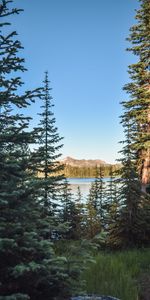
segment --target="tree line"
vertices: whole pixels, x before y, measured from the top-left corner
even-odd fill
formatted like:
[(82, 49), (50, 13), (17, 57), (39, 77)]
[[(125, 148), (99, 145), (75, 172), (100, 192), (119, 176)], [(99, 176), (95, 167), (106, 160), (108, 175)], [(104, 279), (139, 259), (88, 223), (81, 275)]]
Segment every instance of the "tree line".
[[(25, 71), (24, 60), (21, 56), (22, 46), (15, 31), (9, 30), (10, 25), (6, 18), (21, 12), (19, 8), (12, 8), (13, 1), (7, 0), (1, 0), (0, 9), (1, 24), (0, 49), (0, 165), (0, 263), (1, 267), (0, 280), (0, 300), (23, 300), (27, 299), (36, 300), (57, 300), (68, 299), (83, 289), (81, 274), (87, 261), (91, 260), (91, 252), (95, 246), (95, 242), (100, 248), (113, 249), (124, 249), (138, 247), (149, 246), (150, 224), (149, 172), (150, 126), (150, 79), (149, 75), (150, 38), (150, 2), (146, 0), (141, 1), (141, 7), (136, 15), (137, 23), (131, 28), (129, 40), (133, 46), (128, 50), (138, 56), (138, 61), (129, 67), (131, 82), (123, 88), (130, 94), (129, 100), (122, 102), (124, 112), (120, 119), (124, 129), (125, 137), (121, 151), (122, 157), (119, 161), (121, 168), (115, 174), (113, 168), (109, 168), (109, 174), (110, 180), (106, 189), (103, 179), (106, 170), (101, 167), (95, 169), (95, 180), (84, 205), (79, 187), (75, 197), (72, 196), (67, 180), (64, 174), (63, 167), (59, 162), (62, 139), (59, 135), (53, 111), (53, 102), (49, 83), (48, 72), (45, 72), (44, 81), (40, 88), (19, 92), (24, 89), (21, 74)], [(32, 130), (30, 126), (31, 116), (27, 116), (23, 111), (36, 101), (41, 103), (39, 122)], [(43, 175), (38, 176), (39, 172)]]
[[(62, 174), (62, 170), (63, 168), (63, 173), (66, 178), (96, 178), (97, 166), (90, 167), (86, 167), (72, 166), (68, 164), (64, 164), (60, 163), (60, 170), (58, 170), (58, 175)], [(101, 165), (102, 170), (103, 168), (104, 177), (109, 177), (110, 175), (110, 170), (112, 170), (116, 175), (117, 177), (117, 171), (121, 168), (121, 164), (117, 163), (119, 164), (109, 165), (110, 164), (105, 165)], [(44, 176), (43, 175), (43, 172), (39, 170), (38, 175), (40, 177)]]
[[(64, 173), (67, 178), (95, 178), (96, 176), (96, 172), (97, 168), (96, 166), (92, 167), (81, 167), (66, 165), (65, 163), (64, 168)], [(121, 165), (119, 164), (110, 165), (106, 164), (108, 165), (103, 165), (101, 166), (103, 170), (104, 176), (105, 177), (109, 177), (110, 173), (110, 169), (112, 168), (113, 172), (115, 172), (121, 168)]]

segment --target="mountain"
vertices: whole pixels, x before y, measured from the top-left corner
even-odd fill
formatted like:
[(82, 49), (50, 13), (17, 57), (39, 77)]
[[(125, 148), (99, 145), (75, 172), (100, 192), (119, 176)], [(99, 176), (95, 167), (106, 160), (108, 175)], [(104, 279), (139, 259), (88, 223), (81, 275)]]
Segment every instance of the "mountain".
[(105, 161), (97, 159), (96, 160), (88, 159), (90, 160), (82, 159), (77, 159), (67, 156), (69, 157), (64, 158), (61, 162), (66, 165), (68, 165), (74, 167), (93, 167), (103, 165), (107, 165), (109, 164), (105, 162)]

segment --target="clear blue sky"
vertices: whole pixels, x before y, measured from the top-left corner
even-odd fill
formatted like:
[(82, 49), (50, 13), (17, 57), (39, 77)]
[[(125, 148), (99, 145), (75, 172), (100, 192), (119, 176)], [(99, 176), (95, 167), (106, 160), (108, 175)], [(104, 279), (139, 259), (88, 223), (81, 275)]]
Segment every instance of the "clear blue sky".
[[(121, 106), (119, 102), (128, 97), (122, 90), (123, 85), (129, 81), (127, 70), (127, 66), (136, 60), (131, 53), (126, 52), (125, 48), (130, 45), (125, 40), (129, 33), (129, 29), (134, 23), (135, 9), (139, 7), (138, 0), (37, 0), (14, 0), (15, 5), (24, 9), (24, 12), (19, 15), (11, 18), (13, 26), (19, 34), (19, 38), (24, 46), (23, 55), (26, 61), (26, 65), (28, 72), (23, 75), (26, 89), (34, 88), (40, 86), (43, 80), (45, 70), (49, 70), (49, 78), (51, 82), (52, 92), (55, 106), (54, 111), (60, 135), (64, 137), (64, 146), (62, 150), (63, 157), (68, 156), (72, 156), (78, 158), (102, 159), (113, 163), (118, 156), (117, 152), (120, 148), (119, 141), (123, 139), (123, 134), (119, 119), (121, 112)], [(34, 124), (38, 122), (36, 114), (39, 110), (39, 104), (30, 106), (30, 113), (34, 118)]]

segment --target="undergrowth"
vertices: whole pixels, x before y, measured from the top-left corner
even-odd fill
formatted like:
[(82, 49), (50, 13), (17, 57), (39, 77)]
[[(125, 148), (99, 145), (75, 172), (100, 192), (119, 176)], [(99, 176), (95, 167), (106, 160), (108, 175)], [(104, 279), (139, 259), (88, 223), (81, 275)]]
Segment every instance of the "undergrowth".
[(143, 274), (149, 274), (150, 269), (149, 265), (150, 259), (150, 252), (148, 248), (143, 250), (134, 250), (111, 253), (103, 252), (98, 253), (95, 258), (95, 263), (90, 264), (88, 269), (83, 272), (83, 278), (86, 282), (87, 293), (92, 294), (106, 295), (110, 295), (118, 298), (122, 300), (135, 300), (140, 299), (140, 295), (146, 291), (142, 291), (142, 284), (140, 284), (140, 279)]

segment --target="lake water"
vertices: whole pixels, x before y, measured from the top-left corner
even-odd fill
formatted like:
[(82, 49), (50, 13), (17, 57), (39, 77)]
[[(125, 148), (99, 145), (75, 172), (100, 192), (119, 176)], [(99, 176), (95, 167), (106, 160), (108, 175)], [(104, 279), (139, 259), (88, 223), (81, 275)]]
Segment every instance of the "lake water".
[[(74, 196), (77, 192), (77, 189), (79, 185), (83, 198), (86, 198), (89, 193), (89, 190), (91, 186), (92, 182), (94, 182), (95, 178), (68, 178), (68, 182), (70, 185), (70, 187), (72, 191), (72, 192)], [(104, 182), (108, 182), (109, 180), (109, 178), (103, 178)]]

